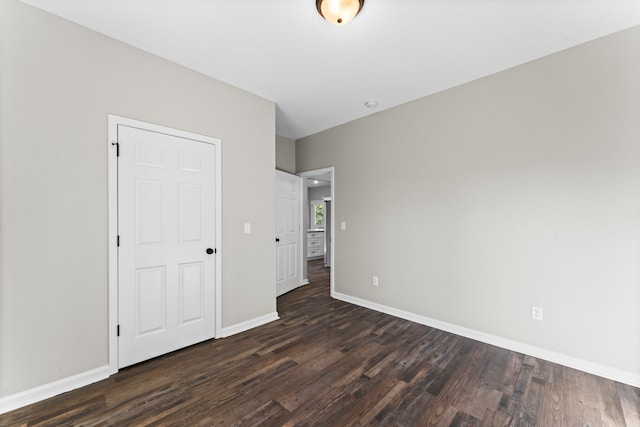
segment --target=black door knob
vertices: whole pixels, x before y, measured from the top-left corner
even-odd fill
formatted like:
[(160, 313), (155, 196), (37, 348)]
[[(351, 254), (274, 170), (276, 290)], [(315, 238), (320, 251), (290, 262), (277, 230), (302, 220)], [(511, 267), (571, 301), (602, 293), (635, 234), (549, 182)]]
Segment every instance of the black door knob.
[(281, 240), (278, 238), (276, 238), (276, 242), (279, 242)]
[(210, 255), (214, 253), (214, 250), (211, 248), (207, 248), (206, 251), (206, 253)]

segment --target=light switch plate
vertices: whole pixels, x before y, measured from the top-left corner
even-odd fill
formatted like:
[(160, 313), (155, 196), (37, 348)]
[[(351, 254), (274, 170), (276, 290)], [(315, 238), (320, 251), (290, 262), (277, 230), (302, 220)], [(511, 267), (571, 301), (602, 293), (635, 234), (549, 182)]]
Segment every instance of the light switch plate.
[(341, 226), (341, 230), (346, 230), (346, 222), (344, 221), (342, 221), (340, 225)]
[(532, 306), (532, 312), (531, 310), (532, 319), (535, 320), (543, 320), (543, 308), (534, 306)]
[(251, 232), (251, 223), (245, 223), (244, 226), (244, 233), (246, 234), (250, 234)]

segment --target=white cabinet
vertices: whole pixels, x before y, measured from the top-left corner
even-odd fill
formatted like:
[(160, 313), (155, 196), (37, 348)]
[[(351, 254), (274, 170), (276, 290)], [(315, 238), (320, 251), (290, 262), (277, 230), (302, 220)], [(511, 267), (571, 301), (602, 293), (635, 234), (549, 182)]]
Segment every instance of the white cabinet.
[(324, 257), (324, 231), (308, 231), (307, 234), (307, 258)]

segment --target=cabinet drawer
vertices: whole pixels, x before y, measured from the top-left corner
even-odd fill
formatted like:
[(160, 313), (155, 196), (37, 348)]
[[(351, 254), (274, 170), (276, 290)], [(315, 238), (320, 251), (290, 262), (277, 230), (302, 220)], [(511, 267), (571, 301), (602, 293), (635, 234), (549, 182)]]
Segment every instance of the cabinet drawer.
[(323, 249), (321, 248), (309, 248), (307, 251), (307, 255), (308, 259), (309, 257), (322, 256), (323, 254)]
[(323, 232), (308, 232), (307, 234), (307, 238), (310, 239), (319, 238), (323, 238), (324, 234)]
[(309, 249), (323, 246), (323, 239), (319, 239), (318, 238), (314, 239), (309, 239), (307, 242), (307, 246)]

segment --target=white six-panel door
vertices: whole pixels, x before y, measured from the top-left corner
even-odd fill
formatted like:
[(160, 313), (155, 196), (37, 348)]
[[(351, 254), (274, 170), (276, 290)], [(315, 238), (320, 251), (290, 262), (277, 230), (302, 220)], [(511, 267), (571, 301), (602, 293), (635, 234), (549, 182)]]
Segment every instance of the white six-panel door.
[(119, 157), (118, 162), (118, 231), (120, 242), (118, 253), (119, 367), (127, 366), (214, 337), (215, 281), (215, 231), (216, 151), (213, 145), (185, 138), (118, 124)]
[(301, 276), (302, 251), (301, 246), (301, 194), (302, 178), (276, 170), (276, 290), (277, 297), (300, 286), (302, 281)]

